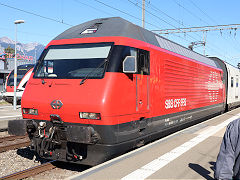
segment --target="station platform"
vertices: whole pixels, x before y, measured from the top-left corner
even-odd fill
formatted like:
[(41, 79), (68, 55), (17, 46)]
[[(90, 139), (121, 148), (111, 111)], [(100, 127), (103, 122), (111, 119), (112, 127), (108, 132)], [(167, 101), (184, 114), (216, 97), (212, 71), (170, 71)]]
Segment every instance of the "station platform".
[(240, 108), (238, 108), (219, 116), (213, 118), (188, 128), (175, 133), (123, 155), (99, 165), (91, 168), (78, 174), (68, 178), (68, 180), (87, 179), (119, 179), (123, 180), (146, 179), (213, 179), (214, 169), (215, 164), (225, 130), (227, 125), (234, 120), (240, 118)]
[(4, 104), (0, 105), (0, 131), (7, 129), (8, 125), (8, 122), (9, 120), (22, 119), (21, 108), (21, 106), (19, 105), (17, 105), (17, 109), (15, 110), (14, 110), (12, 105), (2, 105)]

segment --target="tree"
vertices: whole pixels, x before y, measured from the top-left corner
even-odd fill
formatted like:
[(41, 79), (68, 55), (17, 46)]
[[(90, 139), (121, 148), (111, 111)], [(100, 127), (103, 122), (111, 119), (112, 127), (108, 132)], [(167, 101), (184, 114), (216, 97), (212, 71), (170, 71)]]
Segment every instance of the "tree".
[(4, 63), (4, 69), (7, 69), (7, 65), (9, 64), (7, 60), (8, 58), (12, 58), (13, 56), (14, 53), (15, 55), (15, 50), (14, 49), (10, 47), (10, 44), (7, 48), (6, 47), (4, 51), (6, 54), (4, 59), (2, 59)]

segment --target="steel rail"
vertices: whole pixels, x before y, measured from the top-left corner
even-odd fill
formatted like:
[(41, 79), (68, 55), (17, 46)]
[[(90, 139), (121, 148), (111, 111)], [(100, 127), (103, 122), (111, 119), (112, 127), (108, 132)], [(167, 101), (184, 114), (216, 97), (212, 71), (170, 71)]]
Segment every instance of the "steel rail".
[(4, 142), (5, 141), (12, 141), (18, 139), (22, 139), (28, 136), (19, 136), (11, 135), (9, 136), (1, 137), (0, 139), (0, 143)]
[[(22, 147), (28, 146), (30, 145), (30, 141), (28, 137), (26, 136), (6, 136), (8, 137), (4, 137), (0, 138), (0, 153), (4, 152), (8, 150), (11, 150), (16, 149)], [(18, 141), (19, 139), (20, 141), (20, 142)]]

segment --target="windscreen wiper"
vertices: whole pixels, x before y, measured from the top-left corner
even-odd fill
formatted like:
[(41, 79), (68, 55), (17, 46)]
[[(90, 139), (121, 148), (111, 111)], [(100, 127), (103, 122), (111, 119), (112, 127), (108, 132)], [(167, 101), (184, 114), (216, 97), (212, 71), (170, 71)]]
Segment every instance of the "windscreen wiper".
[(84, 84), (87, 79), (88, 79), (89, 75), (93, 73), (93, 72), (97, 70), (101, 67), (107, 63), (105, 62), (109, 62), (108, 61), (106, 58), (97, 68), (95, 68), (90, 72), (81, 80), (80, 85)]

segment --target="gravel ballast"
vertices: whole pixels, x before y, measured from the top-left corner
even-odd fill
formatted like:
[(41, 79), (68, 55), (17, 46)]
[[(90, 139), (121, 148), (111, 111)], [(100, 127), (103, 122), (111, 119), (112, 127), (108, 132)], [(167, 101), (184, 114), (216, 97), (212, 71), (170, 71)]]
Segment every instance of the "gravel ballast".
[(41, 164), (39, 161), (35, 161), (36, 157), (34, 156), (33, 152), (30, 151), (29, 148), (20, 148), (22, 149), (15, 150), (11, 150), (6, 152), (0, 153), (0, 169), (1, 169), (0, 173), (0, 177), (2, 177), (13, 173), (27, 169)]
[[(22, 171), (41, 164), (46, 162), (46, 160), (44, 160), (37, 158), (36, 157), (32, 151), (27, 147), (23, 148), (21, 148), (17, 150), (11, 150), (6, 152), (0, 153), (0, 177), (1, 177), (12, 174), (16, 172)], [(76, 174), (85, 170), (89, 168), (88, 166), (84, 166), (75, 164), (59, 162), (57, 162), (57, 166), (55, 169), (41, 173), (32, 177), (26, 178), (29, 179), (51, 179), (60, 180)]]

